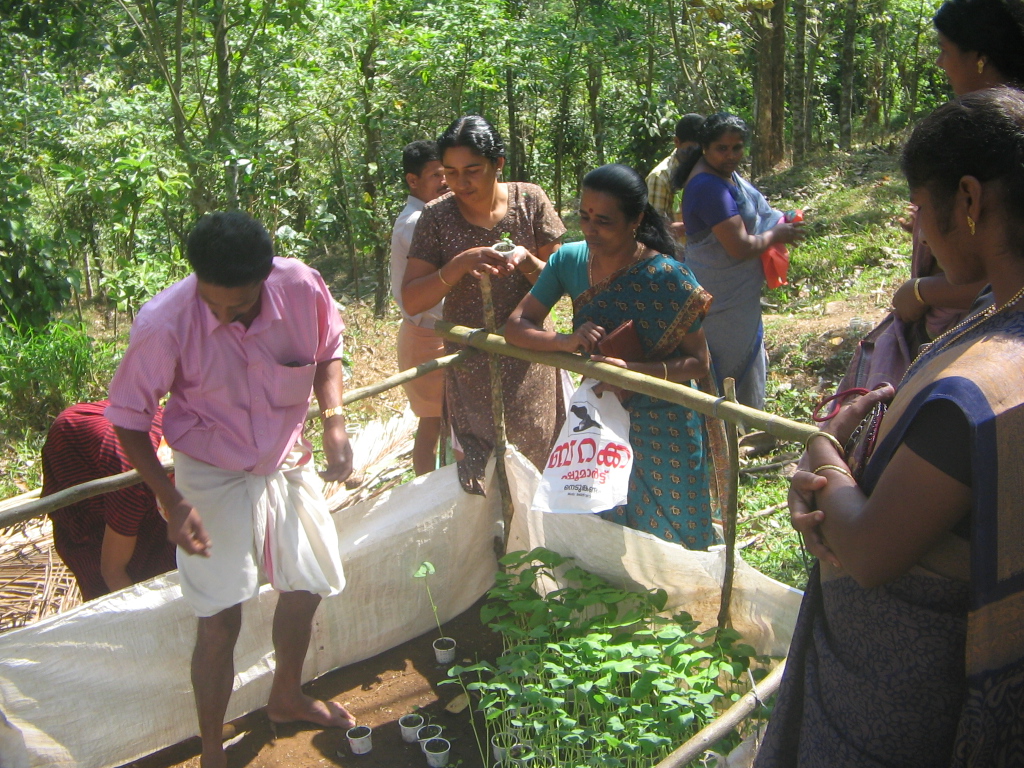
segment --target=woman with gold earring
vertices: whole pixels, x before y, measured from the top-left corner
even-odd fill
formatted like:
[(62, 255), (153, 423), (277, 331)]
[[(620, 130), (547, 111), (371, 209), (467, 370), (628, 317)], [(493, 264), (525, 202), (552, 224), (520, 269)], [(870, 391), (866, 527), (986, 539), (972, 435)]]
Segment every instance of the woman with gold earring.
[[(953, 285), (982, 281), (992, 287), (992, 301), (925, 346), (896, 389), (885, 387), (845, 403), (826, 429), (810, 437), (789, 490), (790, 520), (819, 561), (809, 579), (777, 699), (755, 767), (824, 766), (831, 768), (994, 768), (1020, 765), (1024, 740), (1024, 552), (1019, 535), (1024, 521), (1024, 456), (1019, 435), (1024, 411), (1024, 270), (1024, 166), (1008, 159), (1024, 157), (1024, 93), (1005, 87), (971, 93), (942, 107), (918, 125), (903, 151), (902, 162), (923, 235)], [(892, 398), (878, 426), (876, 447), (859, 481), (853, 479), (844, 446), (873, 405)]]
[[(1020, 0), (947, 0), (936, 13), (933, 22), (937, 32), (939, 52), (936, 63), (945, 73), (956, 96), (1002, 85), (1020, 87), (1024, 82), (1024, 3)], [(963, 318), (984, 286), (979, 283), (956, 286), (950, 284), (922, 239), (912, 217), (907, 226), (915, 233), (910, 279), (897, 290), (893, 298), (893, 306), (903, 324), (911, 359), (915, 356), (920, 345), (933, 339)]]

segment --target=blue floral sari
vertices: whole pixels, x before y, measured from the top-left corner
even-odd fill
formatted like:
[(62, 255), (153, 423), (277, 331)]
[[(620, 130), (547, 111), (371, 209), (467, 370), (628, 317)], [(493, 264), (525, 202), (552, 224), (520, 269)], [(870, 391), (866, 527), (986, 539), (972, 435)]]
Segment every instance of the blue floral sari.
[[(690, 409), (636, 392), (624, 404), (629, 413), (634, 460), (627, 503), (602, 514), (604, 518), (691, 548), (704, 550), (716, 540), (712, 524), (713, 501), (712, 486), (715, 464), (709, 453), (703, 417)], [(655, 361), (677, 357), (683, 336), (699, 329), (712, 297), (699, 285), (686, 265), (663, 255), (656, 255), (623, 268), (579, 295), (574, 302), (574, 327), (590, 321), (611, 331), (632, 318), (644, 349), (644, 360)]]

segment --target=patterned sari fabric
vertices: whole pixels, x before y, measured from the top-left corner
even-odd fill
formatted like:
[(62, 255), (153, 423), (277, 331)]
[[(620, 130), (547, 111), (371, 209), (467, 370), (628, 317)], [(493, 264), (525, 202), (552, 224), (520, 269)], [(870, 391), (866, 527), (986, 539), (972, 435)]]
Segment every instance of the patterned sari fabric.
[(1024, 369), (1024, 314), (1017, 312), (987, 320), (980, 317), (962, 337), (924, 352), (911, 367), (882, 424), (879, 445), (864, 475), (864, 489), (869, 495), (923, 405), (943, 398), (956, 404), (966, 416), (972, 433), (972, 504), (969, 516), (970, 541), (950, 533), (907, 574), (879, 588), (862, 589), (847, 575), (822, 563), (812, 576), (802, 608), (780, 694), (756, 766), (992, 766), (1024, 765), (1024, 524)]
[[(534, 253), (563, 236), (565, 228), (543, 190), (532, 184), (508, 182), (508, 207), (505, 217), (490, 230), (469, 223), (462, 215), (451, 192), (427, 204), (415, 228), (409, 257), (426, 260), (438, 269), (466, 249), (495, 244), (506, 231), (513, 241)], [(543, 469), (565, 414), (559, 373), (551, 367), (502, 356), (500, 362), (502, 395), (507, 439), (539, 468)], [(460, 482), (468, 493), (483, 494), (484, 470), (495, 443), (489, 359), (483, 354), (468, 358), (461, 366), (445, 370), (445, 412), (465, 457), (457, 463)], [(468, 275), (457, 282), (444, 301), (443, 320), (477, 329), (485, 325), (480, 280)], [(500, 328), (531, 286), (520, 271), (491, 280), (496, 322)], [(460, 345), (445, 341), (447, 355), (461, 350)]]
[[(694, 549), (705, 549), (714, 542), (710, 475), (713, 464), (707, 449), (702, 417), (690, 409), (636, 392), (624, 403), (630, 415), (634, 461), (627, 504), (603, 513), (604, 518)], [(574, 327), (590, 321), (610, 330), (633, 318), (647, 361), (677, 358), (682, 337), (698, 329), (712, 298), (699, 284), (687, 267), (665, 255), (656, 255), (620, 270), (578, 296), (574, 302)]]

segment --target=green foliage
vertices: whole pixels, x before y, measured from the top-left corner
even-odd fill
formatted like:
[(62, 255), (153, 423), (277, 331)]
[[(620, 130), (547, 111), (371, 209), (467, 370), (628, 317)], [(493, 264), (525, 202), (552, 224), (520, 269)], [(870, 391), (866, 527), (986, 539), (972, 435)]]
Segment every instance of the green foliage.
[(7, 163), (0, 161), (0, 327), (5, 323), (38, 328), (45, 324), (51, 316), (68, 299), (75, 275), (69, 272), (66, 264), (53, 257), (52, 242), (43, 234), (37, 231), (30, 217), (32, 205), (30, 197), (32, 180)]
[(106, 386), (116, 367), (117, 360), (112, 347), (93, 341), (82, 326), (59, 321), (53, 321), (41, 328), (11, 322), (0, 326), (0, 401), (5, 402), (5, 416), (3, 422), (9, 430), (19, 431), (29, 429), (44, 431), (60, 411), (74, 402), (102, 399)]
[[(731, 630), (717, 629), (701, 632), (689, 615), (682, 613), (669, 620), (661, 615), (668, 597), (663, 590), (641, 593), (624, 591), (572, 564), (571, 560), (547, 549), (507, 554), (501, 561), (507, 572), (499, 574), (481, 614), (482, 621), (503, 634), (505, 650), (493, 665), (486, 662), (451, 668), (452, 680), (476, 695), (490, 735), (507, 731), (548, 759), (548, 765), (651, 766), (717, 715), (719, 705), (730, 702), (736, 681), (745, 673), (755, 652)], [(569, 586), (547, 592), (541, 584), (558, 571)]]
[[(325, 3), (242, 0), (184, 5), (106, 0), (73, 8), (48, 0), (0, 10), (0, 159), (7, 164), (0, 199), (27, 200), (10, 219), (20, 223), (19, 248), (1, 270), (23, 307), (9, 307), (24, 320), (43, 323), (73, 289), (104, 297), (129, 312), (182, 269), (176, 255), (193, 220), (207, 210), (236, 206), (252, 211), (275, 234), (279, 253), (314, 260), (328, 277), (351, 284), (357, 296), (373, 288), (382, 313), (389, 228), (404, 195), (398, 159), (407, 141), (435, 136), (457, 114), (479, 113), (494, 122), (507, 140), (507, 178), (535, 181), (569, 211), (583, 173), (601, 162), (625, 161), (645, 172), (670, 149), (673, 124), (681, 112), (726, 109), (752, 118), (754, 69), (767, 3), (732, 0), (672, 0), (662, 4), (452, 0), (445, 3), (386, 0)], [(858, 22), (857, 113), (866, 112), (862, 134), (875, 138), (945, 98), (949, 90), (931, 62), (930, 8), (907, 0), (888, 0), (863, 9)], [(817, 6), (809, 8), (807, 52), (817, 146), (829, 146), (835, 129), (837, 67), (842, 15)], [(809, 243), (794, 268), (794, 292), (833, 268), (828, 250)], [(865, 222), (836, 220), (843, 236)]]
[(760, 572), (785, 584), (803, 590), (807, 582), (808, 564), (804, 557), (799, 536), (792, 527), (786, 502), (789, 486), (789, 480), (779, 473), (741, 476), (739, 492), (740, 507), (737, 539), (741, 544), (746, 543), (741, 553), (744, 560)]

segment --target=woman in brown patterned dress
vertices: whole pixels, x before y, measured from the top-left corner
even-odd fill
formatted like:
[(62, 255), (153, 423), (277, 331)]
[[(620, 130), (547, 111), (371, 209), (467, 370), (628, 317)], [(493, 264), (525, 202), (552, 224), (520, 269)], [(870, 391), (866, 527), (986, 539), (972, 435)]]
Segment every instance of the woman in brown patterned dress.
[[(444, 299), (444, 320), (471, 327), (484, 326), (480, 276), (490, 275), (497, 326), (501, 326), (536, 280), (548, 258), (558, 247), (565, 228), (545, 193), (537, 185), (497, 180), (505, 162), (505, 147), (497, 131), (481, 116), (469, 116), (458, 119), (437, 139), (450, 193), (427, 204), (417, 224), (409, 251), (409, 262), (403, 285), (403, 300), (409, 313), (421, 312)], [(554, 368), (503, 357), (500, 364), (507, 439), (539, 468), (544, 466), (564, 414), (558, 375)], [(482, 494), (483, 470), (494, 444), (489, 365), (486, 356), (476, 356), (457, 369), (447, 368), (445, 398), (447, 414), (465, 457), (458, 464), (460, 481), (467, 492)], [(507, 260), (491, 247), (507, 233), (519, 248)], [(446, 343), (451, 353), (457, 345)]]

